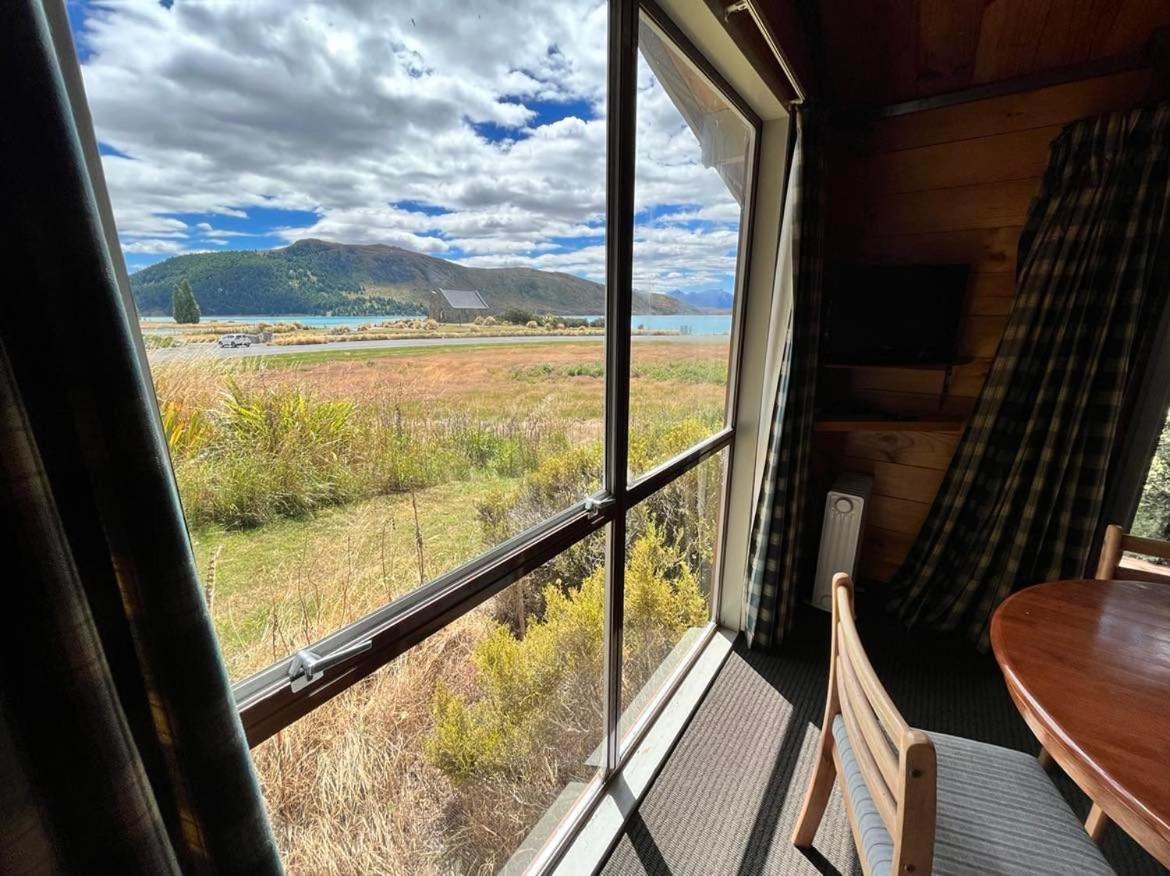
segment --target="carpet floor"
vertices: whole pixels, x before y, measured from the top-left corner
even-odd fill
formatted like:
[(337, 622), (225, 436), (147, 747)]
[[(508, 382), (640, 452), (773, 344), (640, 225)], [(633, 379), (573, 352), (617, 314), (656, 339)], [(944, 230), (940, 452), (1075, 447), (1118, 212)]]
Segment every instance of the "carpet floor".
[[(640, 806), (630, 818), (601, 872), (615, 876), (642, 874), (861, 874), (839, 792), (834, 791), (811, 853), (799, 852), (788, 841), (802, 802), (821, 722), (827, 682), (828, 618), (812, 611), (800, 619), (798, 632), (780, 655), (749, 652), (740, 639)], [(862, 634), (879, 675), (910, 725), (1032, 752), (1039, 748), (1011, 701), (993, 659), (961, 645), (909, 637), (901, 630), (864, 628)], [(1166, 870), (1119, 830), (1111, 827), (1102, 846), (1109, 863), (1121, 874), (1167, 874)], [(1088, 813), (1088, 801), (1066, 777), (1054, 770), (1058, 785), (1080, 817)]]

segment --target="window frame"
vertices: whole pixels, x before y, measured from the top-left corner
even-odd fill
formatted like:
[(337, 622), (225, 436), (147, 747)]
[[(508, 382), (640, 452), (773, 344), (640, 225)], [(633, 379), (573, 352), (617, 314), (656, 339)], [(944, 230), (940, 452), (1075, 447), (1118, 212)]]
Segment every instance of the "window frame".
[[(605, 779), (620, 767), (624, 752), (632, 750), (715, 629), (721, 594), (728, 497), (742, 351), (742, 335), (762, 121), (652, 0), (610, 0), (607, 130), (605, 456), (603, 489), (563, 511), (304, 648), (322, 657), (369, 645), (297, 692), (292, 690), (290, 672), (295, 653), (235, 683), (232, 688), (249, 746), (254, 747), (601, 528), (607, 527), (605, 640), (606, 738)], [(729, 357), (725, 424), (719, 431), (632, 481), (628, 481), (629, 402), (630, 376), (638, 27), (642, 16), (696, 68), (750, 129), (749, 179), (741, 213)], [(710, 457), (727, 449), (707, 626), (693, 648), (621, 740), (617, 737), (620, 712), (620, 668), (626, 512)]]
[[(654, 0), (609, 0), (607, 87), (606, 224), (605, 444), (603, 489), (463, 564), (303, 648), (323, 657), (365, 645), (349, 659), (328, 670), (324, 677), (294, 692), (290, 671), (296, 652), (232, 684), (232, 692), (249, 746), (255, 747), (603, 527), (607, 529), (604, 662), (605, 760), (537, 856), (543, 867), (555, 863), (616, 772), (620, 770), (716, 632), (724, 583), (729, 501), (740, 398), (739, 388), (763, 121)], [(717, 432), (631, 481), (628, 472), (629, 415), (638, 41), (638, 29), (643, 16), (698, 72), (750, 129), (748, 174), (740, 216), (724, 425)], [(628, 511), (705, 461), (726, 451), (718, 510), (708, 618), (702, 632), (641, 713), (620, 737), (621, 643), (625, 562), (625, 525)], [(71, 97), (119, 283), (131, 314), (133, 302), (81, 79), (76, 56), (64, 67), (71, 72)], [(67, 25), (56, 21), (58, 46), (73, 48)], [(141, 336), (134, 334), (142, 367), (150, 369)]]

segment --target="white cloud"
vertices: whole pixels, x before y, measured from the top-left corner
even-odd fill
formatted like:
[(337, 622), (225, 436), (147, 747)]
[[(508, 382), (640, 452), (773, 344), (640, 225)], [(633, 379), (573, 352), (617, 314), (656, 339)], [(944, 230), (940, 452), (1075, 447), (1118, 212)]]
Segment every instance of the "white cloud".
[[(176, 0), (169, 10), (154, 0), (106, 0), (86, 11), (84, 76), (99, 139), (122, 153), (103, 158), (125, 250), (136, 255), (162, 255), (246, 243), (258, 230), (284, 241), (310, 236), (356, 243), (386, 243), (482, 266), (520, 265), (603, 278), (604, 247), (596, 244), (605, 210), (606, 4), (593, 0), (554, 4), (481, 0), (475, 4), (360, 0), (293, 4), (280, 0)], [(639, 210), (685, 204), (638, 231), (635, 275), (641, 289), (722, 283), (733, 269), (738, 208), (715, 171), (701, 165), (697, 141), (643, 63), (640, 73), (636, 203)], [(301, 226), (261, 229), (243, 219), (260, 209), (307, 211), (317, 218)], [(538, 125), (539, 101), (580, 101), (592, 107), (593, 119), (569, 117)], [(475, 131), (484, 122), (512, 132), (508, 139), (493, 143)], [(441, 215), (393, 206), (411, 200), (444, 209)], [(189, 223), (173, 214), (199, 216)]]

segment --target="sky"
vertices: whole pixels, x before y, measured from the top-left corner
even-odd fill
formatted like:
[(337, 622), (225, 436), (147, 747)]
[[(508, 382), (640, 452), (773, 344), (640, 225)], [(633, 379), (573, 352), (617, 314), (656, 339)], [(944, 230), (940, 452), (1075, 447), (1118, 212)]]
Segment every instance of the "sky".
[[(326, 3), (264, 0), (67, 0), (71, 23), (125, 257), (131, 272), (180, 253), (280, 247), (302, 238), (394, 245), (476, 267), (526, 266), (604, 281), (606, 6), (593, 0), (394, 0), (332, 0)], [(732, 289), (740, 209), (715, 170), (703, 165), (698, 141), (644, 62), (639, 69), (634, 284), (640, 292)]]

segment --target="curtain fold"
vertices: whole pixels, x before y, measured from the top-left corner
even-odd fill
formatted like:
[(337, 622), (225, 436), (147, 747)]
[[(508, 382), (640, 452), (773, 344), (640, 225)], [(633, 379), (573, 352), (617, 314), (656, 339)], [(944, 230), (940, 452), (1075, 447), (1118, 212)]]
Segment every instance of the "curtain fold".
[(750, 648), (770, 648), (780, 645), (791, 626), (797, 602), (799, 574), (803, 564), (801, 547), (804, 528), (821, 326), (824, 231), (824, 146), (821, 123), (812, 111), (802, 107), (795, 113), (796, 139), (785, 209), (790, 211), (793, 224), (792, 252), (793, 300), (782, 363), (779, 387), (773, 408), (764, 472), (753, 525), (747, 587), (746, 633)]
[(49, 22), (39, 0), (13, 0), (0, 8), (0, 117), (21, 123), (0, 125), (0, 193), (6, 208), (0, 221), (10, 274), (0, 305), (0, 527), (4, 540), (4, 635), (0, 637), (0, 868), (28, 872), (280, 872), (280, 864), (203, 597), (157, 417), (151, 382), (137, 351), (133, 316), (119, 291)]
[(1068, 125), (1052, 145), (1049, 167), (1020, 239), (1016, 298), (1001, 343), (974, 412), (918, 538), (893, 581), (893, 607), (903, 621), (945, 631), (960, 630), (985, 645), (991, 613), (1016, 588), (1041, 581), (1082, 575), (1098, 529), (1106, 486), (1125, 428), (1127, 409), (1142, 373), (1168, 290), (1170, 183), (1170, 106), (1110, 114)]

